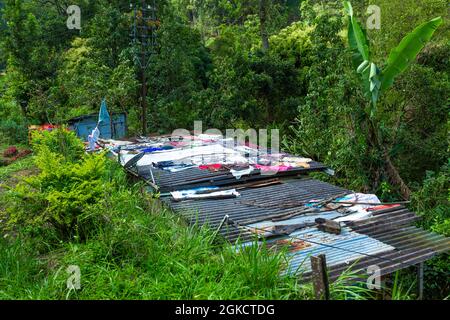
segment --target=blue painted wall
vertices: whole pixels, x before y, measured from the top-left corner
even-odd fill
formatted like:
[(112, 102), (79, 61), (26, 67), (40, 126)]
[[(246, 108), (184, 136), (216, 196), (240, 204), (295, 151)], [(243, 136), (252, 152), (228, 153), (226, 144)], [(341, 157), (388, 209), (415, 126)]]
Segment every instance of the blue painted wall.
[[(113, 133), (111, 133), (111, 128), (110, 124), (103, 124), (99, 126), (100, 138), (107, 139), (119, 139), (125, 137), (127, 133), (126, 122), (126, 116), (123, 112), (122, 114), (115, 114), (112, 116), (113, 122)], [(97, 125), (98, 115), (93, 115), (91, 116), (87, 116), (74, 119), (69, 121), (69, 129), (74, 131), (82, 140), (87, 141), (88, 136)]]

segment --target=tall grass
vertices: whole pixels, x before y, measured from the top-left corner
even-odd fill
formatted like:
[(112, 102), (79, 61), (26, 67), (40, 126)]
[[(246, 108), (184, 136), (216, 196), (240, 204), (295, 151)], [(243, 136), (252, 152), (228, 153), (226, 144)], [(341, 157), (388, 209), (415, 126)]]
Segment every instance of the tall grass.
[(0, 167), (0, 184), (5, 180), (9, 178), (15, 173), (19, 171), (31, 168), (33, 163), (33, 159), (32, 157), (28, 157), (23, 159), (22, 159), (15, 162), (10, 165), (6, 166)]
[[(164, 208), (146, 190), (144, 185), (130, 183), (118, 164), (109, 161), (104, 177), (111, 189), (105, 191), (104, 199), (87, 210), (86, 215), (103, 215), (107, 222), (98, 225), (85, 239), (76, 239), (49, 244), (47, 235), (31, 236), (23, 230), (18, 230), (17, 236), (0, 239), (0, 299), (314, 299), (311, 284), (301, 285), (296, 277), (279, 274), (287, 258), (284, 251), (272, 251), (263, 246), (248, 246), (238, 251), (226, 242), (213, 242), (214, 232), (207, 228), (196, 225), (188, 226), (181, 217)], [(352, 281), (353, 273), (347, 271), (330, 287), (332, 299), (371, 299), (371, 293), (363, 286)], [(69, 276), (65, 270), (71, 265), (79, 266), (81, 273), (81, 290), (69, 290), (66, 283)]]
[(412, 300), (412, 292), (416, 285), (417, 285), (415, 281), (405, 281), (400, 278), (400, 271), (395, 272), (392, 288), (390, 293), (392, 301), (393, 300)]
[[(284, 258), (282, 254), (251, 246), (237, 253), (230, 245), (211, 242), (214, 233), (205, 227), (187, 226), (182, 218), (167, 210), (159, 207), (140, 184), (130, 185), (120, 167), (112, 163), (105, 178), (114, 182), (104, 201), (90, 209), (90, 214), (104, 214), (107, 218), (108, 223), (100, 225), (85, 241), (62, 242), (50, 250), (41, 243), (46, 239), (30, 238), (21, 231), (16, 239), (2, 239), (0, 243), (0, 298), (9, 299), (194, 299), (303, 299), (312, 297), (309, 291), (296, 283), (296, 278), (278, 275)], [(66, 284), (68, 276), (65, 269), (70, 265), (78, 265), (81, 271), (81, 290), (68, 290)]]

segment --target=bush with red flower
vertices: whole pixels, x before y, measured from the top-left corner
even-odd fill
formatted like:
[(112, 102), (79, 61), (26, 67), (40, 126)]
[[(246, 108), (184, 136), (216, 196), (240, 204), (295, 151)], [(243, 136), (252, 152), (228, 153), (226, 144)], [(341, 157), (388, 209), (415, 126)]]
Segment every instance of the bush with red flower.
[(10, 147), (6, 149), (3, 153), (3, 156), (6, 158), (11, 158), (18, 155), (19, 153), (18, 149), (14, 146), (10, 146)]
[(10, 146), (10, 147), (6, 149), (3, 153), (3, 158), (0, 157), (0, 166), (6, 166), (11, 164), (16, 161), (29, 155), (33, 152), (32, 151), (28, 149), (19, 150), (18, 148), (14, 146)]

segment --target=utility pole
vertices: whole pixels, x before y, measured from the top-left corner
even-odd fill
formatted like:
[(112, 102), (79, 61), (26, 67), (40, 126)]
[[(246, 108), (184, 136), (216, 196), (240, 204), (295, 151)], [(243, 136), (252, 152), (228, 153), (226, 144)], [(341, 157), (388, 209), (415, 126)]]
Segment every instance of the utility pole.
[(155, 0), (135, 0), (130, 3), (130, 8), (134, 10), (134, 20), (132, 33), (134, 49), (135, 49), (135, 61), (139, 68), (139, 78), (141, 83), (140, 94), (141, 115), (142, 125), (142, 136), (147, 134), (147, 108), (148, 81), (146, 73), (152, 55), (156, 53), (157, 40), (157, 33), (160, 23), (156, 16), (157, 10)]

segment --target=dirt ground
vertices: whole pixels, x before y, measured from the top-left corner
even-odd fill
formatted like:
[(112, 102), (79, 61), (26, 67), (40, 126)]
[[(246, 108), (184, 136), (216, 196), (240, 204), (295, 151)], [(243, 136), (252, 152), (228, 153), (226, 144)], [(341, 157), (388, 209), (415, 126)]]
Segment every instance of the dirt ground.
[(25, 178), (34, 175), (36, 175), (38, 172), (37, 168), (33, 168), (29, 169), (25, 169), (14, 172), (6, 179), (5, 180), (0, 182), (0, 193), (2, 190), (2, 184), (5, 185), (9, 187), (14, 187), (21, 181)]

